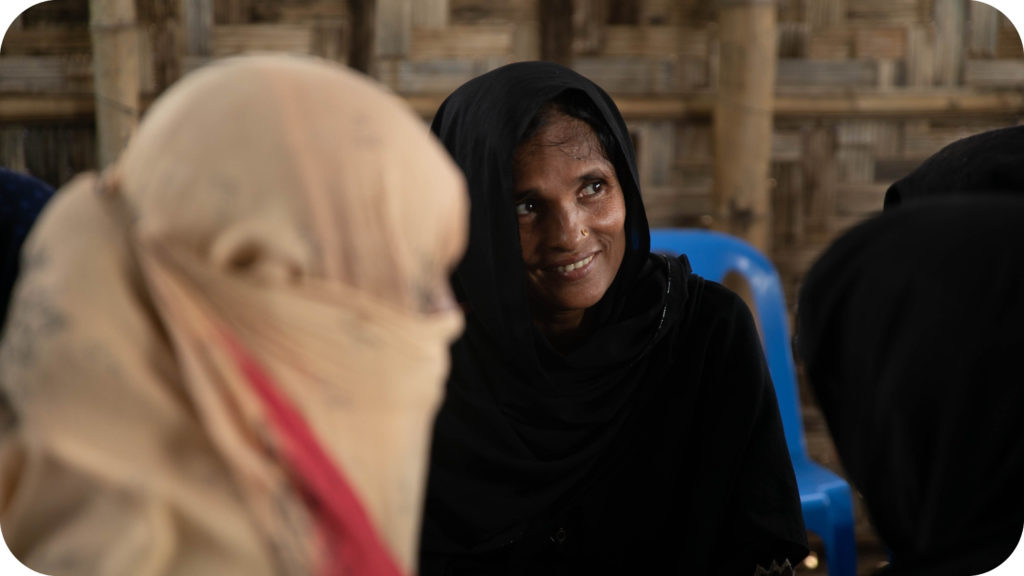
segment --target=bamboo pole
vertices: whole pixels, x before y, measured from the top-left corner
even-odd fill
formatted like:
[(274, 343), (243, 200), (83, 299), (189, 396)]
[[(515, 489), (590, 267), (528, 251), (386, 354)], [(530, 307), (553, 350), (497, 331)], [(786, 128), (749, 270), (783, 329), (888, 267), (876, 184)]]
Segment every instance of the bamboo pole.
[(134, 0), (90, 0), (90, 25), (93, 55), (94, 92), (96, 105), (97, 161), (101, 169), (116, 159), (130, 138), (138, 122), (139, 110), (139, 53)]
[(209, 58), (213, 53), (211, 36), (214, 18), (213, 0), (184, 0), (183, 13), (184, 17), (186, 55), (200, 59)]
[(963, 82), (965, 62), (965, 52), (964, 47), (967, 42), (967, 3), (959, 0), (935, 0), (933, 5), (934, 21), (936, 29), (935, 41), (936, 63), (936, 84), (945, 87), (952, 87), (959, 86)]
[(573, 28), (573, 5), (572, 0), (545, 0), (539, 5), (540, 35), (541, 45), (540, 54), (542, 60), (560, 63), (567, 66), (571, 66), (572, 56)]
[(773, 119), (775, 74), (777, 63), (776, 38), (776, 6), (773, 0), (719, 0), (720, 57), (717, 99), (714, 108), (714, 159), (713, 228), (744, 238), (768, 255), (771, 248), (771, 205), (769, 179)]
[(351, 25), (351, 32), (348, 53), (348, 65), (352, 68), (372, 76), (375, 74), (375, 48), (376, 44), (375, 35), (375, 24), (377, 8), (375, 0), (347, 0)]
[(375, 32), (376, 36), (376, 57), (401, 59), (407, 57), (410, 45), (413, 13), (412, 0), (376, 0)]

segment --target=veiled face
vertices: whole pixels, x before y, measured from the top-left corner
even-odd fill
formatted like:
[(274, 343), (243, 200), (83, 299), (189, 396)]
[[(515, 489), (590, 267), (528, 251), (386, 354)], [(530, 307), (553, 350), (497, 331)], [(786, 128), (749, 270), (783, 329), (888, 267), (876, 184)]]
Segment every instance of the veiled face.
[(613, 165), (605, 155), (596, 134), (584, 121), (559, 113), (555, 114), (528, 140), (518, 146), (515, 153), (515, 207), (518, 218), (522, 254), (527, 276), (528, 294), (534, 319), (542, 324), (556, 321), (576, 327), (582, 320), (584, 311), (598, 302), (612, 283), (622, 262), (626, 244), (624, 227), (626, 214), (624, 197)]

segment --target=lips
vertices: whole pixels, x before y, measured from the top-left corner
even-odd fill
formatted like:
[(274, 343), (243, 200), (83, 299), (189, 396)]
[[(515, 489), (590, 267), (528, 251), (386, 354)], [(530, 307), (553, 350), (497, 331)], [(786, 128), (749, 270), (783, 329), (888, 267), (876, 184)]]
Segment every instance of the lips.
[(584, 255), (574, 255), (569, 258), (562, 259), (543, 266), (538, 269), (547, 279), (559, 282), (573, 282), (588, 276), (596, 264), (600, 250)]
[(577, 261), (564, 265), (559, 265), (554, 267), (556, 272), (563, 274), (582, 268), (594, 260), (595, 254), (591, 254)]

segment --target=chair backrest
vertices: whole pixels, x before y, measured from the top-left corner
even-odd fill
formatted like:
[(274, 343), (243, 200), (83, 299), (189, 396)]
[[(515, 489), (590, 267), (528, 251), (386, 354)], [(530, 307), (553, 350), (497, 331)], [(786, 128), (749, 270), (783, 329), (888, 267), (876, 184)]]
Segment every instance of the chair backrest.
[(794, 361), (792, 353), (786, 305), (778, 273), (770, 260), (752, 246), (740, 239), (723, 233), (698, 229), (662, 229), (651, 229), (651, 251), (672, 254), (686, 254), (695, 273), (707, 279), (721, 283), (730, 271), (740, 274), (749, 285), (753, 296), (767, 362), (775, 389), (791, 459), (806, 458), (806, 449)]

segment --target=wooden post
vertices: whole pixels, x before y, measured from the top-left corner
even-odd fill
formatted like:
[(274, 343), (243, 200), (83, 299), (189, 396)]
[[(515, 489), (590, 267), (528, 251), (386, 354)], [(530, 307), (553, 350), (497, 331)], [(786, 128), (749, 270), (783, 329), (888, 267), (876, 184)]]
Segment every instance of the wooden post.
[(183, 12), (186, 38), (185, 43), (187, 56), (202, 58), (209, 58), (212, 54), (212, 42), (211, 35), (214, 19), (213, 0), (184, 0)]
[(958, 86), (962, 83), (964, 68), (967, 4), (961, 0), (935, 0), (933, 7), (935, 27), (936, 85), (944, 87), (953, 87)]
[(771, 249), (771, 208), (769, 178), (773, 120), (774, 88), (777, 63), (776, 40), (776, 6), (773, 0), (719, 0), (719, 15), (720, 53), (718, 90), (714, 112), (714, 160), (713, 227), (745, 239), (768, 255)]
[(116, 159), (134, 131), (139, 117), (139, 53), (134, 0), (90, 0), (90, 23), (93, 57), (94, 90), (96, 107), (97, 157), (98, 168), (103, 168)]
[(970, 51), (975, 57), (990, 58), (995, 58), (997, 51), (1000, 12), (991, 6), (980, 2), (971, 2), (969, 16), (970, 30), (968, 35), (970, 39)]
[(573, 30), (573, 0), (544, 0), (540, 2), (539, 11), (541, 50), (540, 54), (542, 60), (556, 62), (570, 67), (572, 58)]
[(352, 68), (372, 76), (375, 72), (375, 36), (376, 0), (348, 0), (349, 15), (351, 24), (351, 31), (348, 55), (348, 65)]
[(404, 58), (408, 53), (411, 39), (412, 17), (412, 0), (376, 0), (376, 39), (377, 57)]

